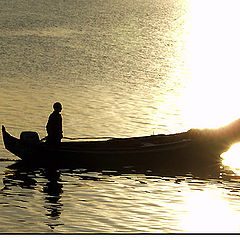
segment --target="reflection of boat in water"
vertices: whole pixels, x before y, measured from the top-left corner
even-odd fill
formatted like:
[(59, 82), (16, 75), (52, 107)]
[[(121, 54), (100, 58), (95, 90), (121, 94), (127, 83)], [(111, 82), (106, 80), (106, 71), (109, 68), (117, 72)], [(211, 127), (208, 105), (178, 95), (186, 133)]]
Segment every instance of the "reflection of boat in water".
[[(99, 178), (95, 178), (87, 175), (94, 172), (101, 176), (114, 176), (143, 174), (146, 176), (173, 177), (174, 178), (177, 176), (188, 176), (194, 178), (199, 178), (204, 179), (213, 178), (217, 179), (221, 177), (222, 172), (223, 168), (222, 164), (213, 164), (200, 168), (186, 166), (185, 169), (181, 168), (177, 169), (173, 167), (163, 168), (148, 170), (145, 168), (139, 169), (132, 167), (128, 167), (114, 170), (92, 169), (88, 169), (80, 168), (76, 165), (72, 167), (67, 167), (66, 165), (61, 167), (47, 167), (41, 166), (39, 167), (35, 164), (29, 164), (22, 160), (18, 160), (13, 164), (7, 167), (13, 170), (14, 176), (11, 174), (7, 174), (9, 180), (9, 176), (13, 181), (13, 185), (16, 179), (22, 179), (19, 183), (20, 187), (27, 188), (34, 188), (36, 184), (34, 176), (35, 176), (35, 172), (40, 173), (49, 182), (49, 187), (47, 183), (43, 190), (49, 190), (50, 194), (52, 189), (54, 195), (56, 190), (61, 195), (61, 189), (59, 183), (60, 178), (61, 180), (61, 172), (72, 174), (78, 174), (79, 179), (84, 180), (99, 180)], [(54, 186), (55, 183), (58, 186)], [(7, 183), (5, 179), (4, 182)]]
[[(76, 220), (76, 216), (80, 216), (78, 229), (83, 229), (86, 225), (81, 222), (81, 217), (88, 213), (87, 218), (93, 213), (104, 218), (105, 214), (101, 214), (107, 205), (113, 206), (112, 201), (116, 200), (117, 203), (124, 201), (124, 206), (132, 208), (131, 202), (135, 195), (149, 198), (154, 200), (158, 197), (159, 201), (165, 201), (167, 195), (179, 197), (185, 191), (184, 195), (189, 193), (190, 189), (194, 196), (196, 195), (192, 190), (196, 188), (195, 192), (206, 188), (214, 182), (196, 180), (188, 175), (184, 177), (173, 175), (174, 178), (165, 177), (165, 178), (154, 176), (132, 175), (124, 175), (115, 177), (111, 175), (111, 171), (107, 172), (111, 177), (106, 176), (106, 171), (104, 174), (88, 173), (81, 170), (64, 169), (60, 170), (56, 168), (51, 169), (28, 167), (21, 160), (8, 167), (3, 176), (4, 184), (10, 187), (1, 193), (7, 196), (12, 196), (10, 200), (21, 207), (25, 207), (23, 211), (24, 216), (18, 215), (22, 220), (26, 220), (25, 224), (32, 225), (32, 221), (27, 213), (33, 211), (35, 217), (40, 219), (41, 225), (45, 225), (44, 231), (46, 232), (46, 226), (57, 232), (69, 231)], [(121, 197), (116, 189), (120, 189), (120, 194), (126, 190), (126, 197)], [(98, 209), (99, 201), (104, 200)], [(40, 231), (36, 227), (34, 231)], [(161, 208), (161, 204), (156, 206)], [(220, 188), (224, 187), (221, 183)], [(129, 197), (132, 193), (133, 198)], [(104, 188), (106, 192), (102, 193)], [(148, 198), (147, 205), (150, 202)], [(94, 215), (92, 215), (95, 223)], [(58, 225), (66, 225), (61, 227)], [(17, 185), (20, 189), (15, 187)]]
[[(47, 169), (31, 167), (26, 166), (26, 164), (21, 164), (24, 163), (19, 161), (15, 163), (8, 166), (3, 176), (3, 180), (4, 188), (0, 190), (4, 193), (5, 190), (16, 189), (12, 187), (17, 186), (24, 189), (32, 190), (33, 195), (35, 190), (40, 189), (44, 196), (44, 201), (43, 206), (46, 210), (45, 215), (51, 220), (55, 220), (59, 218), (61, 214), (62, 210), (62, 206), (61, 199), (63, 191), (63, 185), (61, 182), (61, 174), (58, 169), (53, 168)], [(50, 220), (47, 224), (51, 228), (55, 228)], [(35, 179), (44, 179), (44, 181), (40, 183)], [(24, 196), (25, 192), (23, 190), (20, 195)], [(38, 188), (38, 184), (42, 184), (42, 188)], [(29, 192), (26, 193), (29, 194)]]
[(163, 134), (143, 137), (121, 138), (116, 138), (103, 141), (90, 141), (68, 142), (63, 142), (57, 147), (50, 147), (44, 142), (40, 142), (37, 133), (29, 132), (23, 132), (19, 138), (13, 137), (6, 131), (4, 125), (2, 128), (4, 142), (6, 149), (22, 159), (25, 163), (49, 166), (49, 165), (68, 166), (76, 166), (88, 169), (121, 169), (125, 167), (132, 166), (138, 170), (145, 169), (157, 170), (164, 169), (184, 169), (188, 167), (197, 169), (221, 162), (220, 155), (227, 150), (235, 142), (240, 141), (240, 120), (237, 120), (226, 126), (218, 129), (208, 129), (202, 130), (196, 129), (192, 129), (186, 132), (166, 135)]

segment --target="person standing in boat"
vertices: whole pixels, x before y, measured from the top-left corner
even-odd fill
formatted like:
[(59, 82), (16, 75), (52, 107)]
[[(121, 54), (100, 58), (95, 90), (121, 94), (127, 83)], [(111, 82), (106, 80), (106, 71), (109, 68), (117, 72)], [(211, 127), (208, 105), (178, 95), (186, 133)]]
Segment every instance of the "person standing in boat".
[(48, 135), (46, 139), (46, 142), (51, 145), (58, 145), (63, 137), (62, 124), (62, 117), (60, 113), (62, 111), (62, 107), (61, 103), (57, 102), (53, 104), (53, 108), (54, 110), (50, 115), (47, 123), (46, 128)]

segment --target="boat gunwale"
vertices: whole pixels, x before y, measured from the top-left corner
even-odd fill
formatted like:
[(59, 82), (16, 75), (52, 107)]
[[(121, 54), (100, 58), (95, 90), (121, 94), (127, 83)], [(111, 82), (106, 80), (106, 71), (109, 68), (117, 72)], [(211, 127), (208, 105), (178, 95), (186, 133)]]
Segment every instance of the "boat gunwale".
[[(31, 147), (38, 151), (54, 152), (54, 151), (66, 153), (67, 152), (75, 153), (98, 154), (128, 154), (154, 152), (160, 152), (184, 148), (193, 141), (190, 139), (183, 139), (180, 141), (169, 142), (157, 144), (145, 142), (142, 142), (142, 145), (126, 147), (116, 147), (106, 146), (109, 144), (109, 140), (106, 140), (105, 143), (106, 144), (105, 148), (93, 149), (94, 150), (88, 149), (77, 149), (78, 146), (69, 147), (64, 145), (72, 143), (70, 142), (62, 142), (62, 146), (55, 148), (47, 147), (46, 143), (34, 144), (24, 144), (20, 139), (13, 136), (7, 132), (4, 125), (2, 129), (5, 147), (11, 152), (11, 151), (7, 146), (9, 143), (9, 139), (13, 140), (13, 138), (15, 142), (23, 146), (21, 147)], [(83, 141), (84, 142), (76, 142), (73, 144), (77, 145), (77, 143), (82, 144), (80, 143), (87, 144)], [(127, 138), (123, 138), (120, 140), (130, 140)], [(103, 145), (103, 140), (99, 142)], [(95, 145), (97, 141), (93, 141)], [(142, 139), (146, 139), (143, 136)], [(142, 137), (138, 137), (138, 139), (140, 138)], [(157, 137), (159, 136), (155, 135)], [(132, 138), (131, 139), (132, 142)]]

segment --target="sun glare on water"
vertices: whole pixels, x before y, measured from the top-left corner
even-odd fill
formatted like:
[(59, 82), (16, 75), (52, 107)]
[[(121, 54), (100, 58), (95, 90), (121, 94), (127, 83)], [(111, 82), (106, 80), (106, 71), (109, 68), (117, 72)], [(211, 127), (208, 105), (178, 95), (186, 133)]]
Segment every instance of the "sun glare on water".
[(190, 29), (186, 43), (187, 47), (187, 57), (190, 64), (190, 68), (192, 77), (190, 81), (185, 95), (186, 107), (184, 112), (187, 124), (191, 127), (205, 128), (218, 127), (226, 124), (240, 117), (240, 110), (239, 106), (240, 98), (239, 90), (240, 76), (239, 68), (240, 40), (239, 27), (240, 17), (239, 13), (240, 1), (234, 0), (229, 2), (214, 0), (205, 0), (201, 1), (192, 1), (190, 11)]
[[(239, 30), (240, 14), (239, 16), (240, 2), (237, 0), (226, 1), (220, 0), (204, 0), (198, 1), (192, 0), (190, 9), (189, 32), (186, 41), (186, 58), (190, 66), (191, 76), (183, 97), (184, 101), (183, 114), (187, 128), (217, 128), (226, 125), (235, 120), (240, 118), (240, 109), (239, 105), (240, 101), (239, 87), (240, 81), (239, 61), (240, 51), (240, 34)], [(206, 184), (206, 188), (199, 191), (187, 189), (184, 195), (184, 203), (185, 209), (181, 209), (184, 213), (179, 223), (184, 232), (204, 233), (213, 232), (219, 233), (236, 232), (240, 231), (238, 206), (230, 205), (229, 198), (230, 194), (218, 186)], [(231, 147), (228, 151), (222, 154), (223, 164), (229, 166), (236, 175), (240, 176), (240, 142)]]
[(185, 193), (184, 200), (185, 204), (184, 205), (184, 213), (179, 223), (181, 228), (184, 232), (193, 233), (225, 233), (232, 232), (230, 233), (238, 232), (240, 229), (238, 218), (239, 220), (239, 213), (235, 211), (234, 207), (229, 204), (227, 195), (218, 188), (213, 186), (209, 186), (203, 191), (195, 191), (193, 195), (193, 190), (190, 190)]
[[(215, 128), (220, 127), (229, 123), (236, 119), (240, 118), (240, 109), (239, 105), (240, 101), (239, 87), (240, 81), (239, 61), (240, 51), (240, 35), (239, 30), (240, 14), (239, 16), (240, 2), (237, 0), (228, 1), (218, 0), (204, 0), (200, 1), (190, 1), (189, 28), (189, 33), (186, 40), (186, 48), (187, 60), (190, 64), (191, 77), (188, 86), (184, 95), (184, 116), (186, 124), (189, 128)], [(230, 150), (222, 155), (224, 164), (234, 167), (236, 172), (240, 175), (240, 170), (236, 170), (236, 168), (240, 168), (240, 143), (233, 146)]]
[(221, 155), (221, 156), (223, 159), (223, 164), (231, 167), (231, 168), (234, 172), (235, 173), (240, 176), (240, 143), (236, 143), (238, 144), (235, 144), (226, 152)]

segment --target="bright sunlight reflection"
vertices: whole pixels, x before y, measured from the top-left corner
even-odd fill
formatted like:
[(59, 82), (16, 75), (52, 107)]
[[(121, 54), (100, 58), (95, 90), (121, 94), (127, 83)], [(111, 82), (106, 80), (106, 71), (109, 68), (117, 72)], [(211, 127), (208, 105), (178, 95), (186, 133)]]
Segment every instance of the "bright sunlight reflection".
[(240, 176), (240, 143), (236, 143), (238, 144), (235, 144), (226, 152), (221, 155), (221, 156), (223, 159), (223, 164), (231, 167), (231, 168), (236, 174)]
[(186, 96), (186, 102), (185, 117), (188, 126), (201, 128), (212, 127), (218, 127), (226, 124), (240, 117), (240, 108), (237, 106), (240, 101), (239, 87), (240, 73), (239, 69), (240, 41), (239, 27), (240, 17), (239, 13), (240, 1), (233, 0), (226, 4), (226, 1), (212, 0), (203, 0), (201, 1), (192, 1), (191, 10), (191, 24), (189, 36), (187, 40), (188, 57), (189, 59), (192, 77)]
[(186, 192), (185, 199), (185, 203), (186, 209), (183, 209), (187, 212), (183, 216), (180, 222), (180, 226), (184, 232), (199, 233), (203, 232), (205, 233), (212, 232), (210, 233), (236, 232), (240, 230), (239, 215), (229, 204), (227, 199), (228, 198), (224, 196), (224, 192), (216, 187), (212, 187), (201, 191), (190, 191)]

